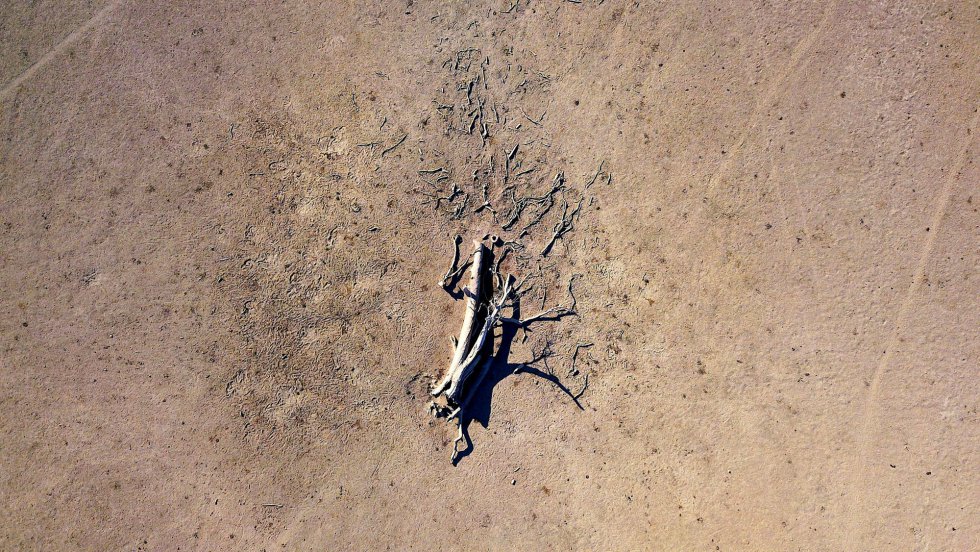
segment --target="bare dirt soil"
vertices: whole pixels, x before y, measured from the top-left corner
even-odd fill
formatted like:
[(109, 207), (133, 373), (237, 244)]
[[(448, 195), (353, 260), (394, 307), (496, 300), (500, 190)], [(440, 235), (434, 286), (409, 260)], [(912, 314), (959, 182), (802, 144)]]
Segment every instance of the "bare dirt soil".
[[(651, 2), (542, 0), (350, 2), (4, 2), (0, 14), (0, 550), (980, 550), (980, 231), (979, 198), (980, 12), (975, 2)], [(517, 239), (534, 212), (503, 230), (516, 200), (545, 193), (561, 170), (568, 186), (501, 266), (519, 277), (538, 273), (523, 314), (566, 301), (571, 277), (579, 315), (511, 332), (468, 424), (472, 446), (455, 465), (449, 461), (456, 428), (426, 411), (430, 383), (447, 367), (463, 304), (436, 284), (447, 269), (456, 233), (468, 241), (490, 232)], [(572, 230), (541, 256), (562, 211), (562, 200), (581, 207)]]

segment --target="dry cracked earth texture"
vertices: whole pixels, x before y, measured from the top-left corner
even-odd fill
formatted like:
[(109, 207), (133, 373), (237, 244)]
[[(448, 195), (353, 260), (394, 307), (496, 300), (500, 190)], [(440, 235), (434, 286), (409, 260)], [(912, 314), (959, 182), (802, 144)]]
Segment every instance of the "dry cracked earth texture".
[[(974, 2), (683, 2), (602, 0), (170, 2), (4, 2), (0, 6), (0, 548), (4, 550), (672, 550), (975, 550), (980, 548), (980, 300), (977, 138), (980, 91), (980, 11)], [(468, 243), (490, 232), (520, 243), (500, 268), (536, 280), (525, 313), (567, 301), (572, 278), (578, 314), (509, 333), (468, 425), (472, 446), (455, 465), (449, 461), (456, 428), (426, 411), (429, 385), (445, 370), (463, 311), (458, 288), (440, 289), (456, 233)], [(566, 185), (504, 227), (522, 199), (547, 193), (560, 172)], [(540, 256), (563, 212), (581, 204), (572, 229)]]

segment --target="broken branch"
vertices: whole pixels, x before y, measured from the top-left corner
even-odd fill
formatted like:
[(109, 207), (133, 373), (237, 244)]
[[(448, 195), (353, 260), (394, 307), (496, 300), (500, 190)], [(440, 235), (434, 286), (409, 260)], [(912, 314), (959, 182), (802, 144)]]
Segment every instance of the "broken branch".
[(451, 264), (444, 277), (439, 282), (440, 287), (445, 287), (457, 271), (459, 256), (459, 247), (462, 240), (461, 236), (457, 234), (453, 240), (454, 250), (453, 258)]

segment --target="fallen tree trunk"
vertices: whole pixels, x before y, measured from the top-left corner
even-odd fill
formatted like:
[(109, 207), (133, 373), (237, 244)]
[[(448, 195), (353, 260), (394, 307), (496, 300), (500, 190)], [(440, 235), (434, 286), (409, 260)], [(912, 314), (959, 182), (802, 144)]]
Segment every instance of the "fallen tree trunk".
[(477, 390), (489, 371), (494, 361), (493, 355), (491, 353), (483, 363), (479, 372), (474, 376), (466, 394), (455, 410), (452, 411), (448, 417), (450, 420), (461, 414), (462, 410), (468, 407), (475, 395)]
[(492, 339), (493, 328), (501, 321), (502, 311), (512, 291), (511, 285), (512, 279), (508, 277), (501, 292), (492, 305), (481, 330), (471, 347), (468, 356), (455, 367), (455, 372), (450, 376), (451, 384), (446, 393), (447, 398), (450, 402), (458, 405), (462, 403), (461, 399), (464, 384), (470, 376), (478, 363), (480, 354), (489, 335)]
[(453, 358), (445, 375), (435, 386), (430, 393), (434, 396), (438, 396), (450, 385), (460, 363), (471, 349), (472, 335), (476, 326), (475, 322), (480, 305), (481, 285), (484, 250), (483, 243), (474, 239), (474, 246), (473, 261), (471, 269), (471, 279), (469, 289), (463, 290), (467, 297), (465, 315), (456, 345)]

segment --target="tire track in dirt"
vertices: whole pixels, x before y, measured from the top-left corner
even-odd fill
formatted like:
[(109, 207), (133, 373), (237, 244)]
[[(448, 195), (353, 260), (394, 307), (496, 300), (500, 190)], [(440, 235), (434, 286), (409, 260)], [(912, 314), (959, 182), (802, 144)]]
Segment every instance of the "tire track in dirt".
[(974, 133), (980, 118), (980, 107), (976, 107), (974, 116), (967, 129), (966, 144), (950, 170), (942, 189), (937, 196), (934, 211), (930, 221), (931, 230), (924, 243), (911, 281), (897, 312), (893, 328), (880, 360), (871, 376), (869, 387), (861, 414), (862, 425), (857, 437), (857, 450), (852, 460), (851, 496), (845, 512), (846, 526), (844, 550), (857, 550), (858, 534), (863, 516), (857, 515), (868, 486), (869, 466), (866, 460), (870, 454), (872, 434), (877, 425), (879, 401), (878, 396), (887, 370), (898, 342), (901, 332), (905, 330), (904, 323), (923, 280), (926, 267), (940, 229), (940, 225), (946, 214), (954, 185), (969, 158)]
[(776, 76), (769, 88), (759, 97), (737, 142), (730, 148), (729, 153), (724, 159), (709, 179), (705, 194), (707, 196), (712, 194), (722, 176), (728, 173), (735, 160), (740, 157), (745, 144), (751, 134), (757, 126), (764, 107), (771, 104), (773, 100), (777, 98), (784, 88), (786, 82), (796, 71), (804, 69), (810, 62), (811, 58), (804, 58), (814, 45), (825, 33), (832, 16), (836, 12), (837, 2), (835, 1), (828, 5), (818, 25), (794, 46), (789, 60), (780, 72)]
[(9, 95), (62, 52), (65, 48), (81, 39), (85, 34), (96, 26), (104, 22), (117, 7), (122, 4), (124, 0), (114, 0), (105, 6), (91, 18), (70, 33), (33, 64), (15, 77), (0, 90), (0, 100), (6, 99)]

